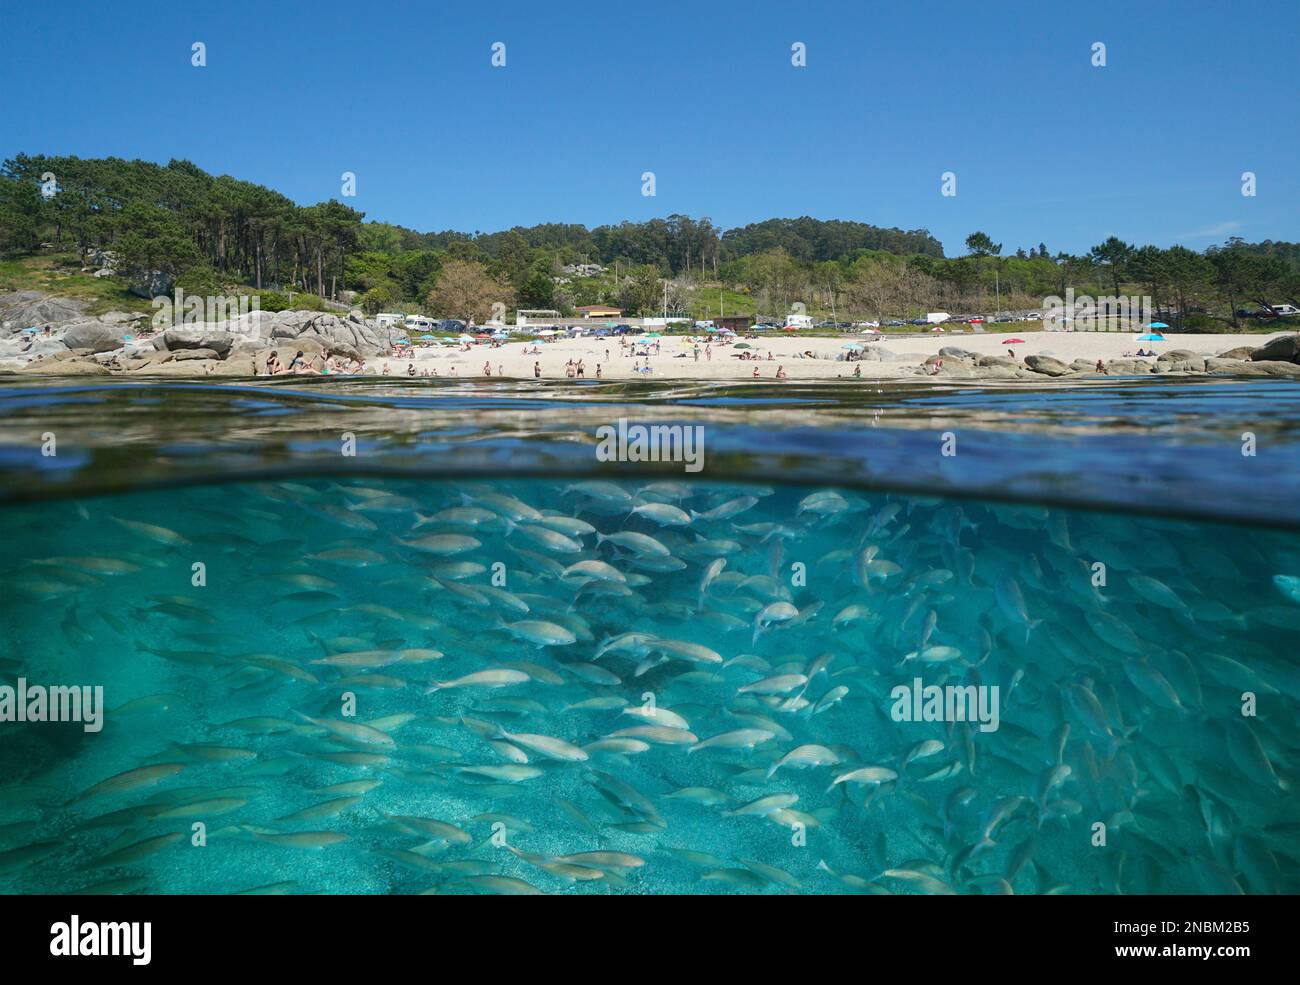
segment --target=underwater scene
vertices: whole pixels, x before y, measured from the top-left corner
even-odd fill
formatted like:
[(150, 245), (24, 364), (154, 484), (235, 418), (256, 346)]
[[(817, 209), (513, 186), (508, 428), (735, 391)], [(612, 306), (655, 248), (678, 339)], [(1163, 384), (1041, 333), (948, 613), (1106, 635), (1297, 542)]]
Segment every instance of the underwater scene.
[[(5, 508), (0, 704), (0, 892), (857, 894), (1292, 893), (1300, 889), (1296, 776), (1300, 750), (1300, 533), (1150, 514), (827, 487), (678, 479), (336, 477), (212, 484), (17, 503)], [(47, 722), (57, 702), (81, 720)]]

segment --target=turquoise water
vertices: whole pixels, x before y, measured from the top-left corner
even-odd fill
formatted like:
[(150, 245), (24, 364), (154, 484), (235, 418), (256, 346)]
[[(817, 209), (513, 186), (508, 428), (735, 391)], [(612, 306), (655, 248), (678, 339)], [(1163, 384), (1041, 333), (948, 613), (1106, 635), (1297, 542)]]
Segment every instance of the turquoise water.
[[(74, 724), (0, 724), (0, 890), (14, 891), (451, 893), (1297, 892), (1300, 606), (1300, 536), (1289, 531), (1173, 517), (839, 487), (682, 477), (637, 479), (301, 477), (16, 502), (5, 510), (3, 683), (103, 685), (108, 714), (98, 734)], [(904, 721), (893, 690), (922, 683), (996, 689), (997, 719)]]

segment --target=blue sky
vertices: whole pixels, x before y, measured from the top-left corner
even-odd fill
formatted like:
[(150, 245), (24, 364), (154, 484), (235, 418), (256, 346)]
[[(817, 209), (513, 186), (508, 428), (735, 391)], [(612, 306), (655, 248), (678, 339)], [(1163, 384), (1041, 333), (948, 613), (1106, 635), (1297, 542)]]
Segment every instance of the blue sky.
[[(0, 158), (20, 152), (191, 160), (208, 171), (263, 183), (304, 204), (339, 196), (343, 171), (357, 174), (357, 195), (345, 202), (373, 217), (423, 230), (493, 230), (548, 221), (597, 224), (685, 213), (729, 227), (774, 216), (837, 218), (932, 231), (954, 255), (969, 232), (982, 228), (1009, 251), (1045, 240), (1052, 250), (1082, 251), (1108, 236), (1201, 249), (1227, 238), (1300, 240), (1300, 143), (1295, 62), (1300, 16), (1297, 0), (1253, 2), (935, 2), (557, 3), (223, 2), (6, 4), (0, 12)], [(1259, 176), (1256, 198), (1240, 194), (1243, 170)], [(957, 196), (940, 196), (940, 175), (957, 174)], [(195, 40), (207, 44), (207, 68), (190, 65)], [(1094, 41), (1106, 43), (1106, 68), (1089, 64)], [(643, 171), (656, 174), (656, 197), (641, 196)], [(491, 45), (506, 44), (506, 67), (491, 67)], [(794, 42), (806, 44), (807, 66), (790, 64)]]

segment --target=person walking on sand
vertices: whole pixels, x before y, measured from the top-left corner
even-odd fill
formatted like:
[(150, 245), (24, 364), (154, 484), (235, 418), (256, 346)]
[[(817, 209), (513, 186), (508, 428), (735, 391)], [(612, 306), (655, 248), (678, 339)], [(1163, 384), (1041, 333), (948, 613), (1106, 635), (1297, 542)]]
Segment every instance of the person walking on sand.
[(856, 378), (861, 378), (861, 364), (855, 366), (855, 369), (853, 375)]
[(575, 365), (576, 377), (585, 378), (585, 368), (582, 360), (580, 358)]
[(486, 361), (484, 365), (483, 372), (486, 377), (491, 377), (492, 371), (490, 361)]
[(535, 379), (541, 379), (541, 371), (540, 362), (535, 361), (533, 370)]
[(601, 364), (596, 364), (595, 371), (595, 376), (597, 380), (601, 380), (602, 376)]

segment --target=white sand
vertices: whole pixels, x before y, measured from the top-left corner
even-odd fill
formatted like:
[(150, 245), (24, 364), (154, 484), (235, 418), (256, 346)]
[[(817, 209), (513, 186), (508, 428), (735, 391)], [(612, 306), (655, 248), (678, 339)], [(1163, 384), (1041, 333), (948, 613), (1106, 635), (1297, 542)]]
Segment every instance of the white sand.
[[(1273, 336), (1234, 334), (1167, 334), (1165, 342), (1140, 342), (1130, 333), (1091, 333), (1025, 332), (1012, 328), (980, 334), (951, 332), (933, 333), (922, 337), (870, 336), (847, 333), (833, 338), (792, 337), (789, 333), (760, 333), (756, 339), (742, 339), (754, 348), (740, 351), (728, 344), (700, 342), (700, 359), (694, 358), (693, 344), (682, 337), (666, 336), (660, 340), (659, 353), (649, 355), (650, 374), (636, 373), (633, 366), (647, 361), (633, 356), (631, 346), (621, 353), (618, 338), (567, 338), (551, 342), (508, 342), (497, 347), (475, 344), (468, 353), (452, 347), (415, 349), (416, 373), (436, 369), (439, 378), (484, 378), (484, 361), (490, 362), (493, 379), (503, 370), (505, 378), (533, 379), (535, 363), (540, 363), (542, 379), (565, 379), (568, 360), (583, 360), (586, 379), (595, 379), (597, 363), (604, 379), (752, 379), (756, 368), (761, 379), (772, 380), (781, 366), (790, 380), (848, 378), (860, 364), (864, 380), (911, 377), (915, 368), (944, 346), (954, 346), (981, 354), (1006, 354), (1010, 347), (1018, 360), (1032, 354), (1049, 355), (1068, 363), (1076, 359), (1107, 360), (1131, 356), (1140, 348), (1158, 353), (1180, 348), (1211, 356), (1238, 346), (1259, 346)], [(903, 358), (897, 361), (838, 362), (849, 342), (878, 347)], [(381, 374), (386, 363), (392, 376), (407, 376), (408, 359), (374, 357), (366, 361), (365, 375)], [(760, 356), (758, 362), (736, 358), (744, 351)], [(1003, 339), (1024, 338), (1021, 344), (1003, 345)], [(815, 359), (800, 355), (811, 350)]]

